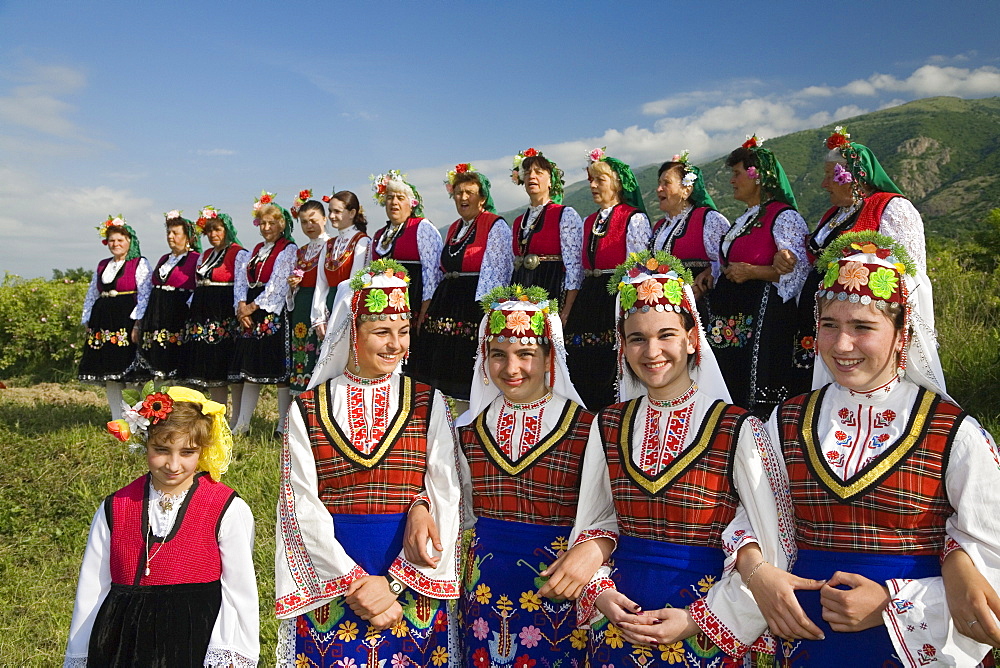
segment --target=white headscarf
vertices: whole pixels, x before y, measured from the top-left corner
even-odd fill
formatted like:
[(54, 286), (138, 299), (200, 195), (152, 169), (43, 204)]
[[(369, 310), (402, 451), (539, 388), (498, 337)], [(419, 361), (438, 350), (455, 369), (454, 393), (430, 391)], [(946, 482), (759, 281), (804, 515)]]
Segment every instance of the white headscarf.
[[(469, 407), (456, 421), (457, 427), (469, 424), (493, 402), (502, 393), (494, 382), (486, 383), (489, 379), (485, 370), (484, 343), (489, 333), (489, 321), (492, 314), (501, 308), (508, 311), (519, 310), (538, 312), (542, 309), (539, 305), (530, 301), (511, 300), (498, 303), (483, 318), (478, 329), (478, 339), (479, 343), (475, 360), (474, 374), (471, 389)], [(571, 380), (566, 362), (566, 352), (561, 321), (556, 309), (552, 309), (545, 315), (555, 370), (555, 379), (551, 382), (552, 392), (585, 407)]]

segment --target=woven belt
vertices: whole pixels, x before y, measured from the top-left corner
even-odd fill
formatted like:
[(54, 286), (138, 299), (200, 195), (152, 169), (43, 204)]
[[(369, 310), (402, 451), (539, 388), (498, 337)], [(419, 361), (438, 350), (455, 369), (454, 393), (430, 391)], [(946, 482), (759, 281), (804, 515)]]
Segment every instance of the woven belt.
[(166, 291), (172, 291), (191, 292), (191, 289), (183, 288), (167, 285), (153, 285), (154, 288)]
[(205, 279), (200, 279), (196, 282), (199, 287), (210, 286), (216, 286), (227, 287), (235, 285), (233, 282), (217, 282)]
[(616, 269), (584, 269), (584, 275), (588, 277), (596, 277), (604, 275), (613, 273)]
[(443, 278), (448, 279), (471, 276), (478, 276), (480, 272), (447, 272), (443, 274)]
[(562, 255), (550, 255), (526, 254), (525, 256), (514, 256), (514, 267), (519, 268), (523, 267), (529, 270), (537, 268), (541, 262), (562, 262)]
[(266, 285), (266, 282), (250, 282), (247, 287), (250, 288), (255, 288), (262, 287)]
[(99, 297), (115, 297), (121, 295), (125, 295), (136, 294), (137, 290), (127, 291), (123, 291), (111, 290), (109, 291), (104, 291), (99, 293)]

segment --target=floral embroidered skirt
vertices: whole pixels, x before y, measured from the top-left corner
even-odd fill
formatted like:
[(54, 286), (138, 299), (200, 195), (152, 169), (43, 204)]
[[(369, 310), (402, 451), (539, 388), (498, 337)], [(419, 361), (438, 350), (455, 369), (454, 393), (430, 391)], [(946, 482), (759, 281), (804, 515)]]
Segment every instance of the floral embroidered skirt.
[[(403, 611), (403, 620), (383, 631), (374, 630), (352, 611), (342, 596), (294, 620), (294, 637), (282, 638), (279, 633), (278, 665), (299, 668), (358, 668), (365, 666), (388, 668), (439, 668), (450, 664), (448, 601), (428, 598), (407, 588), (399, 598)], [(338, 540), (349, 556), (370, 575), (385, 575), (401, 551), (406, 519), (406, 514), (368, 515), (352, 515), (336, 514), (332, 516)]]
[[(912, 664), (900, 662), (885, 624), (855, 633), (841, 633), (833, 631), (823, 619), (819, 591), (799, 590), (796, 595), (805, 613), (825, 634), (824, 641), (789, 641), (778, 638), (775, 665), (782, 668), (842, 665), (846, 657), (850, 657), (851, 668), (890, 668)], [(882, 584), (891, 579), (902, 578), (914, 579), (941, 575), (939, 555), (918, 556), (826, 551), (800, 549), (793, 573), (804, 578), (826, 580), (837, 571), (856, 573)], [(923, 657), (913, 657), (921, 664), (934, 662), (935, 648), (928, 646)], [(901, 614), (906, 612), (906, 601), (896, 600), (890, 606), (896, 605)]]
[(233, 286), (213, 286), (196, 287), (192, 300), (187, 323), (188, 379), (191, 383), (203, 387), (214, 387), (226, 385), (235, 350), (235, 338), (239, 330), (239, 324), (235, 317), (233, 301)]
[[(307, 388), (318, 356), (321, 343), (311, 325), (311, 313), (313, 296), (315, 291), (315, 287), (304, 287), (300, 286), (295, 293), (293, 310), (291, 314), (290, 325), (291, 329), (290, 336), (291, 343), (290, 354), (291, 361), (290, 382), (290, 389), (295, 392), (304, 392)], [(330, 290), (331, 294), (335, 294), (335, 290)]]
[[(249, 330), (241, 327), (235, 346), (235, 354), (229, 376), (229, 382), (250, 382), (260, 384), (272, 384), (288, 382), (290, 373), (290, 330), (288, 313), (284, 310), (277, 314), (271, 313), (260, 307), (251, 314), (252, 326)], [(246, 302), (252, 302), (263, 291), (263, 287), (249, 289)]]
[(553, 562), (560, 551), (567, 549), (570, 527), (546, 526), (525, 523), (478, 518), (466, 565), (460, 611), (464, 661), (462, 665), (476, 668), (546, 666), (581, 667), (586, 661), (587, 630), (576, 628), (576, 615), (572, 602), (559, 602), (537, 596), (537, 590), (547, 581), (538, 574)]
[(610, 274), (585, 277), (566, 324), (564, 337), (567, 351), (567, 363), (571, 377), (587, 408), (595, 411), (617, 402), (615, 379), (617, 374), (615, 344), (615, 297), (607, 292)]
[[(645, 610), (653, 610), (669, 607), (685, 607), (705, 596), (723, 571), (724, 556), (721, 549), (677, 544), (622, 535), (613, 554), (615, 569), (612, 574), (617, 590)], [(624, 640), (619, 629), (603, 617), (591, 629), (589, 656), (591, 666), (613, 665), (617, 668), (679, 665), (686, 667), (721, 668), (728, 665), (737, 665), (703, 633), (669, 645), (634, 645)]]
[(811, 370), (796, 368), (793, 363), (793, 338), (797, 329), (798, 316), (794, 299), (784, 303), (772, 283), (758, 280), (735, 283), (721, 275), (714, 288), (705, 297), (702, 303), (702, 324), (730, 391), (734, 404), (747, 409), (766, 421), (775, 407), (784, 400), (810, 390)]
[(154, 286), (151, 292), (147, 308), (142, 322), (141, 345), (137, 354), (142, 367), (153, 377), (161, 379), (184, 378), (187, 370), (186, 324), (189, 314), (188, 300), (192, 295), (191, 291), (173, 290), (165, 290)]
[(478, 338), (478, 328), (482, 318), (482, 310), (475, 298), (479, 278), (479, 274), (443, 279), (437, 288), (421, 333), (423, 353), (428, 356), (429, 364), (425, 366), (426, 382), (440, 389), (445, 395), (465, 401), (469, 400)]
[(131, 332), (134, 322), (130, 316), (136, 305), (136, 294), (99, 297), (92, 307), (90, 319), (87, 325), (86, 337), (78, 372), (78, 380), (91, 382), (122, 381), (132, 380), (130, 370), (134, 365), (136, 357), (136, 346), (131, 343)]

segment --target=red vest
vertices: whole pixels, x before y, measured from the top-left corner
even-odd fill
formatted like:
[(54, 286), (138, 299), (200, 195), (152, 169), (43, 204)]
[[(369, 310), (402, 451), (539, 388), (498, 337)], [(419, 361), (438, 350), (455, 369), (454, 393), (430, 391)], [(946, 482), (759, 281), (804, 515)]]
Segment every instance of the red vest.
[(324, 271), (326, 275), (327, 284), (334, 292), (341, 282), (351, 278), (351, 270), (353, 266), (353, 257), (356, 247), (360, 240), (366, 237), (365, 233), (359, 231), (352, 238), (343, 254), (339, 257), (334, 257), (332, 253), (336, 238), (328, 239), (326, 246), (326, 258), (324, 262)]
[(409, 217), (405, 223), (404, 229), (394, 241), (389, 252), (385, 256), (378, 255), (377, 247), (380, 239), (386, 232), (389, 226), (388, 224), (376, 232), (372, 244), (371, 259), (378, 259), (386, 257), (402, 262), (418, 262), (420, 258), (417, 236), (418, 227), (424, 219), (419, 217)]
[(317, 279), (319, 259), (319, 252), (310, 260), (305, 260), (305, 253), (308, 246), (304, 245), (297, 249), (296, 256), (295, 268), (303, 272), (299, 286), (304, 288), (315, 287)]
[[(861, 209), (855, 216), (852, 224), (831, 232), (826, 238), (825, 245), (821, 249), (817, 244), (811, 243), (815, 236), (815, 233), (810, 234), (807, 244), (807, 254), (810, 261), (813, 265), (827, 245), (828, 245), (840, 235), (849, 232), (876, 231), (880, 229), (881, 218), (885, 208), (891, 200), (902, 195), (884, 192), (875, 192), (864, 199)], [(817, 229), (821, 229), (826, 222), (835, 215), (839, 207), (831, 207), (824, 214)]]
[[(244, 249), (239, 244), (231, 243), (226, 249), (222, 262), (210, 272), (208, 279), (213, 282), (224, 283), (233, 283), (235, 280), (235, 263), (237, 254)], [(213, 249), (209, 249), (202, 254), (201, 264), (205, 262)]]
[(596, 239), (596, 248), (591, 261), (591, 244), (593, 233), (593, 226), (600, 212), (596, 212), (586, 218), (584, 225), (584, 233), (582, 253), (582, 260), (584, 269), (613, 269), (626, 260), (627, 252), (627, 237), (628, 223), (633, 214), (637, 213), (638, 209), (625, 204), (618, 204), (612, 209), (604, 236)]
[[(237, 496), (236, 492), (222, 483), (214, 482), (206, 472), (197, 474), (179, 512), (170, 535), (165, 537), (165, 542), (155, 542), (149, 533), (147, 492), (149, 476), (143, 476), (106, 498), (104, 507), (110, 531), (110, 568), (113, 583), (128, 585), (161, 585), (215, 582), (221, 577), (222, 567), (217, 537), (222, 517), (232, 500)], [(145, 575), (148, 544), (150, 575)]]
[[(681, 260), (686, 267), (694, 266), (705, 267), (710, 263), (704, 244), (704, 224), (708, 212), (714, 210), (709, 207), (696, 207), (690, 211), (685, 221), (681, 222), (672, 234), (667, 238), (663, 248), (658, 250), (666, 251)], [(663, 218), (654, 225), (651, 239), (654, 244), (658, 233), (667, 218)]]
[(479, 517), (552, 526), (573, 526), (579, 493), (583, 457), (594, 415), (570, 400), (565, 405), (557, 427), (530, 451), (513, 463), (499, 447), (485, 424), (486, 412), (481, 413), (473, 423), (459, 428), (459, 441), (470, 465), (474, 514)]
[(117, 275), (113, 283), (107, 284), (103, 282), (103, 274), (106, 267), (111, 262), (113, 258), (108, 258), (99, 262), (97, 270), (97, 278), (100, 291), (105, 292), (112, 290), (116, 290), (119, 292), (133, 292), (137, 290), (136, 271), (139, 262), (142, 258), (134, 258), (125, 262)]
[(196, 271), (200, 256), (195, 251), (190, 251), (169, 272), (165, 281), (160, 278), (159, 269), (166, 262), (170, 255), (163, 255), (160, 259), (151, 275), (152, 286), (160, 286), (165, 285), (184, 290), (195, 290), (197, 276)]
[[(255, 283), (266, 283), (270, 278), (277, 257), (290, 242), (283, 237), (279, 237), (268, 256), (262, 263), (251, 259), (246, 268), (248, 282), (251, 286)], [(253, 259), (265, 243), (262, 242), (256, 245), (252, 254)]]
[(749, 413), (741, 408), (716, 401), (701, 425), (693, 443), (655, 478), (651, 478), (635, 466), (632, 459), (632, 436), (644, 426), (635, 424), (641, 398), (610, 406), (601, 411), (598, 419), (607, 459), (613, 497), (621, 533), (629, 536), (676, 543), (722, 548), (722, 531), (734, 517), (739, 501), (732, 479), (733, 461), (740, 427)]
[(774, 222), (778, 215), (784, 211), (795, 208), (782, 202), (774, 200), (762, 205), (763, 213), (758, 212), (759, 218), (750, 231), (736, 238), (729, 247), (728, 253), (724, 253), (723, 260), (725, 265), (735, 262), (741, 262), (764, 266), (771, 266), (778, 249), (774, 239), (772, 230)]
[(399, 412), (390, 418), (389, 426), (382, 440), (370, 455), (364, 455), (351, 444), (349, 434), (331, 417), (333, 401), (330, 381), (300, 395), (295, 399), (305, 420), (318, 474), (318, 494), (329, 512), (345, 514), (380, 514), (405, 513), (416, 496), (423, 490), (426, 467), (427, 436), (433, 388), (402, 375), (399, 391)]
[(843, 481), (830, 470), (817, 442), (817, 427), (825, 388), (790, 399), (779, 407), (780, 444), (786, 461), (795, 516), (797, 542), (800, 548), (824, 550), (924, 555), (941, 554), (945, 539), (945, 522), (954, 512), (947, 498), (945, 483), (946, 467), (952, 441), (965, 414), (961, 409), (924, 389), (920, 390), (907, 432), (901, 439), (848, 481)]
[(565, 206), (551, 203), (545, 205), (539, 215), (540, 220), (536, 220), (535, 229), (527, 241), (526, 246), (522, 249), (521, 229), (527, 213), (523, 214), (516, 219), (513, 228), (513, 247), (515, 256), (520, 256), (528, 254), (547, 255), (561, 255), (561, 218)]
[(461, 226), (463, 222), (460, 218), (452, 223), (449, 228), (444, 247), (442, 251), (440, 264), (443, 271), (479, 272), (484, 258), (488, 236), (494, 223), (501, 218), (497, 215), (483, 210), (477, 217), (473, 223), (473, 237), (465, 247), (462, 255), (460, 268), (453, 268), (445, 265), (450, 263), (446, 262), (449, 247), (453, 247), (452, 241), (456, 232)]

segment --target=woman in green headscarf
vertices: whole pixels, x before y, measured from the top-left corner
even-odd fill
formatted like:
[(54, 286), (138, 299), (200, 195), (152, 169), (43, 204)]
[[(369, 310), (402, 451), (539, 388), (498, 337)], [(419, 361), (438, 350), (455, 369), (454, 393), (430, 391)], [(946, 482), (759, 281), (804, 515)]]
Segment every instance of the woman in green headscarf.
[[(825, 142), (827, 152), (824, 163), (824, 176), (821, 187), (829, 193), (831, 206), (822, 217), (814, 232), (808, 236), (806, 244), (810, 268), (829, 245), (842, 235), (849, 232), (874, 231), (893, 238), (906, 249), (915, 266), (916, 276), (926, 276), (926, 260), (924, 226), (920, 214), (884, 170), (872, 151), (864, 145), (851, 141), (845, 127), (837, 126)], [(818, 270), (809, 271), (799, 300), (800, 326), (797, 341), (812, 340), (815, 335), (815, 295), (822, 277)], [(933, 303), (929, 281), (918, 279), (917, 284), (925, 293), (920, 299), (922, 323), (934, 330)], [(800, 363), (813, 364), (813, 351), (798, 345)]]
[(447, 173), (445, 185), (460, 217), (449, 226), (440, 255), (440, 267), (444, 275), (436, 288), (423, 326), (424, 348), (430, 360), (425, 373), (429, 382), (448, 396), (463, 401), (469, 401), (481, 314), (480, 300), (495, 287), (509, 284), (513, 266), (513, 250), (511, 230), (504, 219), (497, 215), (491, 195), (489, 179), (468, 163), (461, 163)]
[[(715, 285), (705, 298), (704, 305), (706, 333), (731, 392), (734, 403), (766, 419), (777, 404), (809, 389), (812, 370), (793, 365), (793, 338), (796, 328), (796, 298), (809, 268), (800, 266), (805, 258), (804, 240), (808, 230), (805, 221), (795, 208), (795, 199), (784, 171), (772, 152), (759, 146), (760, 142), (754, 135), (729, 155), (726, 161), (732, 172), (731, 182), (735, 198), (748, 206), (723, 236), (719, 249), (719, 268)], [(798, 260), (790, 270), (775, 267), (775, 255), (786, 250)]]
[(627, 164), (605, 154), (603, 147), (589, 151), (587, 172), (592, 196), (599, 209), (585, 219), (583, 227), (582, 258), (584, 277), (575, 305), (566, 322), (566, 341), (570, 373), (588, 409), (595, 411), (616, 402), (615, 308), (613, 295), (608, 292), (609, 278), (617, 266), (624, 262), (630, 253), (647, 250), (650, 241), (651, 229), (635, 176)]

